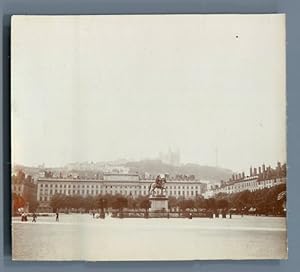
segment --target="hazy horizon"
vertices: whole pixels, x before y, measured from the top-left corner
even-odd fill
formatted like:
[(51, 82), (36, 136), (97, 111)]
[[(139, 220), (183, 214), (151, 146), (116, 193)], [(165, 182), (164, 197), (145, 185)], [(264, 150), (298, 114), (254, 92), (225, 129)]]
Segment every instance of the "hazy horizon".
[[(16, 166), (20, 166), (37, 168), (42, 166), (47, 169), (47, 168), (51, 169), (52, 168), (61, 168), (71, 164), (78, 164), (89, 163), (87, 164), (95, 163), (93, 164), (102, 163), (115, 163), (118, 161), (134, 162), (149, 161), (160, 161), (165, 164), (172, 165), (172, 164), (165, 162), (162, 161), (158, 158), (142, 158), (138, 160), (122, 158), (117, 158), (116, 160), (98, 161), (74, 161), (68, 162), (62, 165), (48, 165), (42, 162), (38, 164), (34, 165), (30, 165), (17, 162), (14, 163), (13, 167)], [(229, 171), (236, 172), (245, 171), (245, 174), (249, 172), (250, 167), (254, 168), (255, 167), (257, 168), (263, 164), (265, 164), (266, 167), (271, 166), (271, 168), (276, 168), (277, 164), (277, 162), (279, 162), (282, 164), (288, 163), (286, 161), (277, 161), (273, 164), (266, 164), (264, 161), (263, 163), (258, 165), (254, 164), (249, 165), (249, 167), (244, 169), (238, 170), (228, 168), (221, 165), (215, 165), (201, 164), (193, 162), (187, 162), (181, 163), (176, 166), (181, 166), (189, 164), (196, 164), (200, 166), (206, 167), (219, 168), (226, 170), (231, 170)], [(122, 165), (122, 163), (119, 164)]]
[(159, 152), (167, 152), (168, 148), (180, 150), (181, 162), (220, 167), (237, 171), (248, 171), (249, 166), (276, 165), (277, 161), (286, 162), (286, 108), (285, 85), (285, 31), (279, 31), (283, 17), (272, 15), (266, 17), (257, 15), (241, 16), (237, 25), (233, 15), (227, 15), (218, 20), (211, 16), (189, 15), (137, 16), (105, 16), (92, 17), (56, 16), (24, 16), (19, 20), (12, 20), (12, 162), (27, 165), (51, 165), (61, 166), (72, 162), (95, 161), (111, 161), (121, 158), (136, 160), (157, 158)]

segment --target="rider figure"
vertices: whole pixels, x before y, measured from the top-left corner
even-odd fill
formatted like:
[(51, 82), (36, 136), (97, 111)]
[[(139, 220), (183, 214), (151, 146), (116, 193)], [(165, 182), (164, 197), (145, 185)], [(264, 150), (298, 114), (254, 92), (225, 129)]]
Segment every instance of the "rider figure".
[(162, 186), (162, 180), (159, 174), (156, 179), (156, 184), (158, 188), (161, 188)]

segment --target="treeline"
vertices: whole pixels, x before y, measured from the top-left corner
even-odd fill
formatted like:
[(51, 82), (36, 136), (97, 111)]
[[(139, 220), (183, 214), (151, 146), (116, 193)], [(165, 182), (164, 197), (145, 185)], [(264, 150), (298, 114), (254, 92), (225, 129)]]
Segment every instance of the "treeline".
[(140, 196), (141, 197), (135, 198), (125, 197), (121, 195), (108, 195), (110, 194), (105, 195), (91, 196), (83, 197), (79, 195), (69, 196), (61, 194), (55, 194), (51, 200), (50, 205), (54, 211), (58, 210), (71, 209), (79, 210), (85, 212), (92, 210), (101, 210), (103, 211), (109, 208), (120, 210), (120, 211), (126, 208), (135, 210), (136, 209), (143, 209), (148, 210), (150, 207), (150, 202), (148, 198)]
[(280, 185), (252, 192), (248, 191), (248, 190), (233, 194), (227, 194), (221, 193), (217, 195), (214, 198), (206, 199), (199, 197), (194, 200), (176, 200), (173, 206), (179, 206), (180, 210), (193, 209), (201, 209), (208, 210), (213, 212), (219, 210), (239, 214), (251, 214), (249, 213), (260, 215), (285, 215), (286, 193), (286, 184), (280, 184)]
[[(253, 192), (245, 191), (234, 194), (218, 194), (215, 198), (205, 199), (202, 197), (197, 197), (194, 199), (189, 199), (170, 197), (168, 202), (170, 211), (182, 212), (184, 211), (207, 212), (223, 212), (241, 214), (250, 214), (248, 213), (263, 215), (283, 215), (285, 206), (286, 198), (285, 192), (286, 188), (285, 183), (271, 188), (259, 190)], [(69, 196), (58, 194), (53, 196), (50, 204), (54, 211), (60, 209), (75, 209), (87, 212), (91, 210), (105, 210), (110, 208), (122, 211), (125, 208), (132, 210), (143, 209), (147, 211), (150, 207), (150, 202), (148, 197), (141, 196), (137, 198), (127, 197), (120, 195), (103, 195), (85, 197), (79, 196)]]

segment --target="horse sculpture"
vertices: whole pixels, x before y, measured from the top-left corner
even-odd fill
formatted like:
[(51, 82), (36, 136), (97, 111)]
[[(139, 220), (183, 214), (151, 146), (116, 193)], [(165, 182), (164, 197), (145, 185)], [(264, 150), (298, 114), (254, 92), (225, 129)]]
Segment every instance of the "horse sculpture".
[(166, 189), (165, 185), (166, 183), (166, 179), (165, 177), (161, 177), (159, 174), (156, 178), (155, 182), (151, 183), (149, 186), (149, 187), (148, 191), (150, 195), (154, 195), (156, 193), (156, 189), (160, 189), (161, 191), (161, 195), (163, 195), (163, 193)]

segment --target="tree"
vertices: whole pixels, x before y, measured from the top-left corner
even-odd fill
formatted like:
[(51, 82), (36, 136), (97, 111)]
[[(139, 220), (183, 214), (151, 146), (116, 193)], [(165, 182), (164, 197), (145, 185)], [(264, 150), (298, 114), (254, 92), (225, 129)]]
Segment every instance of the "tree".
[(66, 206), (66, 196), (61, 194), (56, 194), (51, 198), (50, 205), (53, 209), (55, 211), (59, 209), (67, 207)]
[(127, 208), (128, 202), (127, 198), (126, 198), (123, 196), (118, 196), (113, 200), (112, 204), (112, 208), (114, 209), (118, 209), (120, 213), (121, 211), (122, 213), (122, 211), (126, 206)]
[(104, 209), (107, 208), (107, 199), (104, 197), (100, 195), (99, 195), (96, 200), (97, 209), (98, 208), (100, 208), (103, 213), (104, 211)]
[(26, 203), (23, 197), (18, 195), (14, 193), (13, 193), (12, 197), (13, 201), (13, 209), (14, 213), (17, 212), (19, 208), (24, 208)]
[(203, 197), (201, 196), (197, 196), (194, 201), (195, 208), (198, 210), (201, 208), (205, 208), (205, 201)]
[(217, 200), (217, 208), (222, 209), (228, 209), (229, 204), (228, 200), (224, 199), (221, 199)]
[(182, 199), (184, 200), (179, 201), (179, 208), (184, 211), (188, 209), (190, 209), (194, 208), (195, 204), (194, 206), (194, 201), (191, 199), (187, 199), (189, 200)]
[(176, 198), (177, 197), (170, 196), (168, 200), (168, 207), (171, 211), (171, 209), (176, 207), (178, 206), (178, 202)]
[(216, 208), (216, 199), (214, 198), (208, 198), (210, 199), (205, 199), (205, 205), (207, 209), (211, 210), (215, 210)]
[(93, 209), (95, 206), (95, 199), (91, 196), (87, 196), (87, 198), (86, 196), (84, 200), (84, 204), (83, 206), (85, 210), (85, 211), (89, 211)]
[(150, 200), (145, 198), (145, 199), (141, 201), (140, 206), (140, 208), (147, 210), (145, 211), (148, 212), (149, 208), (150, 210), (151, 204)]
[(130, 209), (134, 209), (135, 211), (136, 207), (137, 209), (138, 203), (137, 199), (135, 199), (131, 197), (129, 197), (128, 200), (128, 208)]

